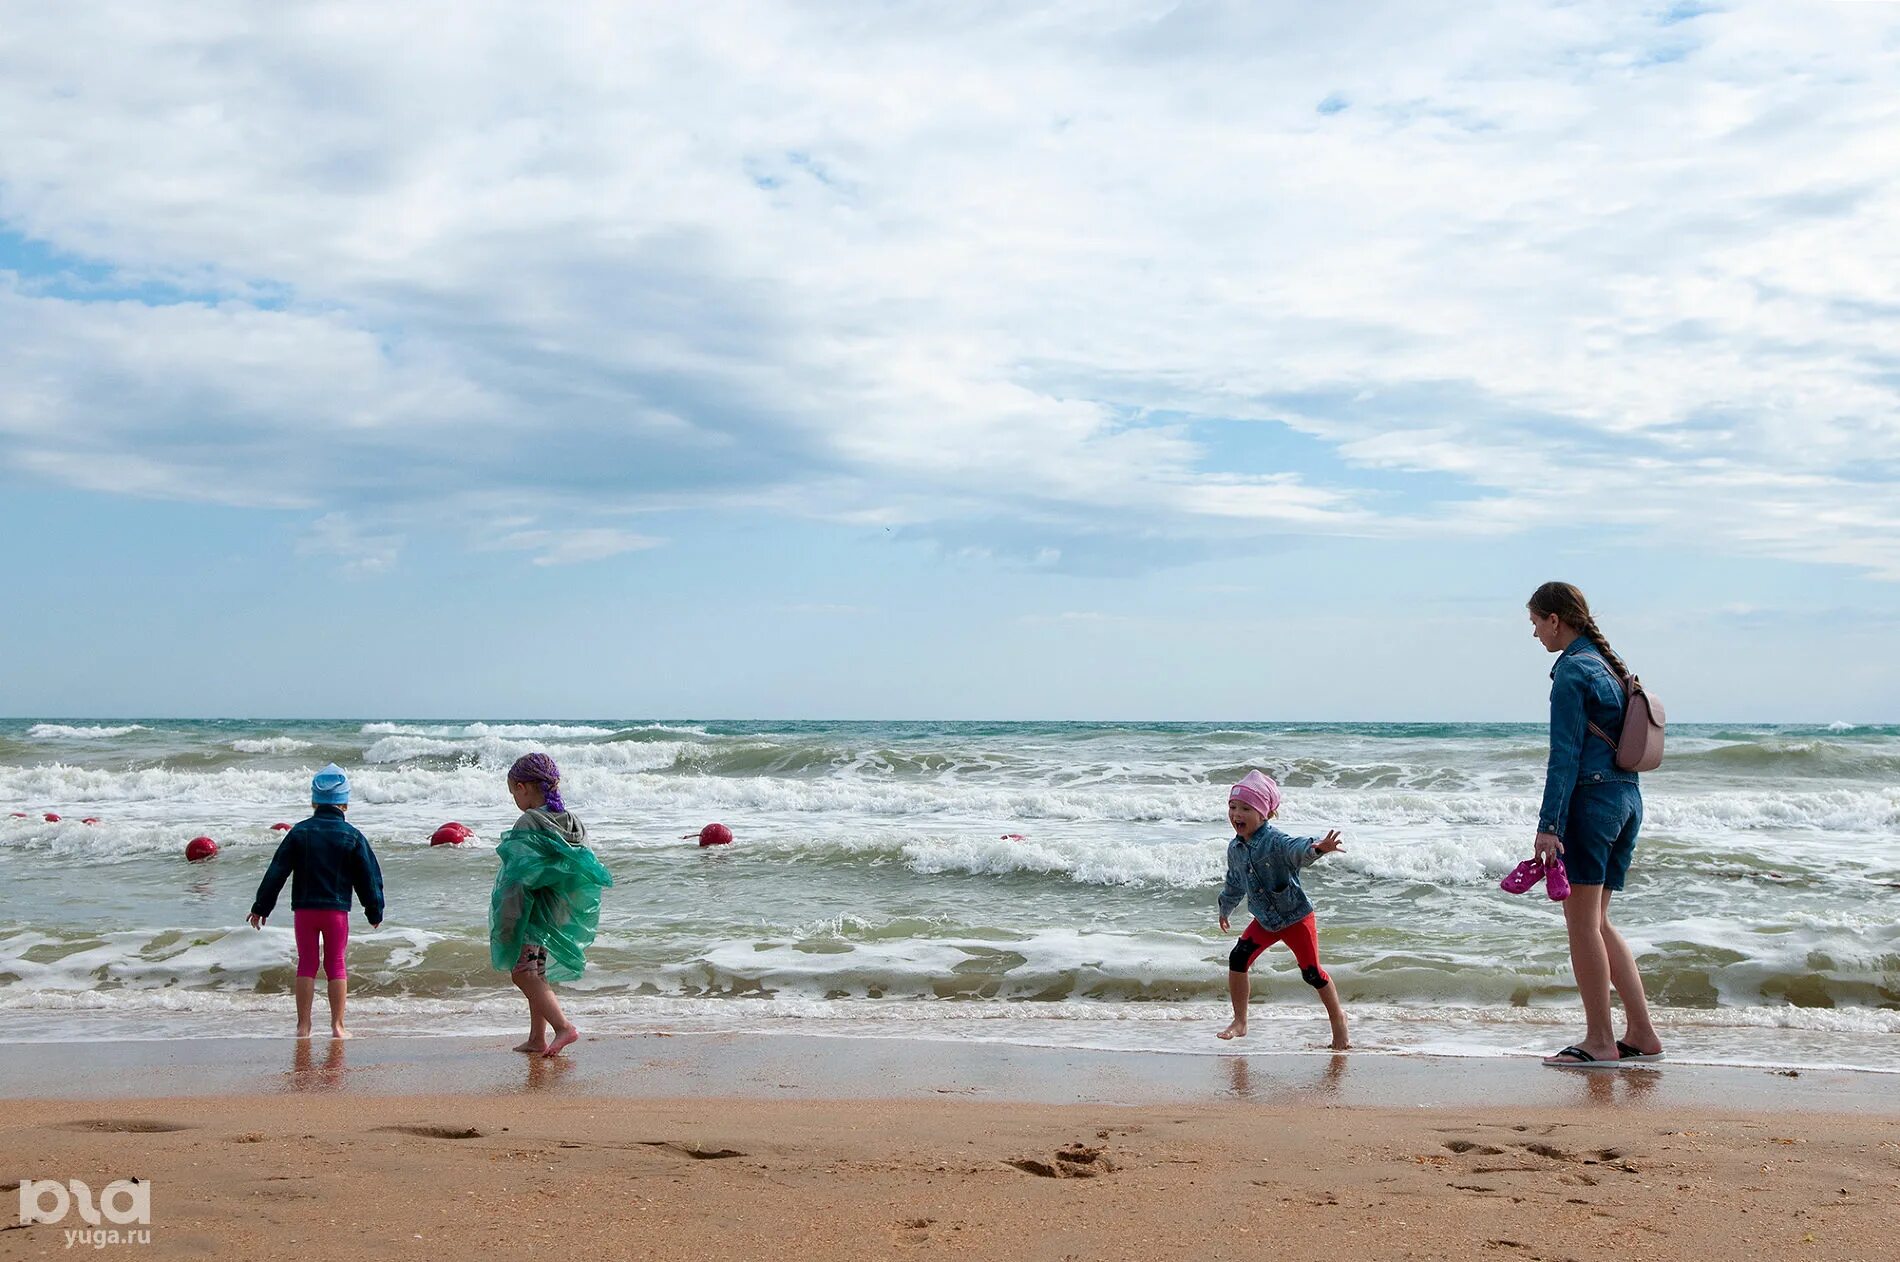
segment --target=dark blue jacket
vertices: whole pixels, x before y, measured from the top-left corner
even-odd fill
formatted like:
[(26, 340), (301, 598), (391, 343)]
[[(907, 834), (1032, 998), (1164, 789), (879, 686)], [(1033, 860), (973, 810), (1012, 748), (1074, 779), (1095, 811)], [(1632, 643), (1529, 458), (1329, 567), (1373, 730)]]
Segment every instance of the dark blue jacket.
[(1564, 836), (1572, 796), (1579, 788), (1608, 783), (1638, 783), (1638, 774), (1615, 767), (1613, 745), (1588, 730), (1593, 722), (1613, 740), (1620, 738), (1624, 722), (1625, 695), (1623, 685), (1592, 642), (1580, 635), (1564, 650), (1552, 668), (1550, 748), (1544, 793), (1539, 814), (1538, 832)]
[(347, 822), (341, 808), (319, 805), (311, 817), (292, 828), (280, 844), (259, 887), (251, 914), (268, 918), (286, 879), (292, 879), (292, 910), (350, 910), (353, 889), (371, 924), (380, 924), (384, 915), (384, 898), (379, 864), (365, 836)]

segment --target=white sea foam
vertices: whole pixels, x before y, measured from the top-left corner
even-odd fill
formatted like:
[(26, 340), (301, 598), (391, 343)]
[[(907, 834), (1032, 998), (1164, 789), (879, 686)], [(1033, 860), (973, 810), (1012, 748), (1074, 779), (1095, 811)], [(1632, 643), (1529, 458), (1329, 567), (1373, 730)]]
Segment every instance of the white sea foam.
[(456, 725), (437, 725), (376, 722), (362, 725), (359, 732), (368, 736), (415, 736), (456, 739), (487, 738), (533, 741), (575, 740), (613, 736), (623, 729), (578, 725), (550, 724), (491, 724), (479, 722)]
[[(578, 746), (562, 753), (564, 795), (583, 815), (623, 813), (630, 818), (740, 815), (766, 819), (811, 817), (856, 820), (936, 816), (1003, 832), (1032, 831), (1037, 822), (1205, 825), (1210, 835), (1220, 833), (1219, 806), (1201, 786), (1060, 788), (1013, 781), (906, 780), (655, 774), (674, 765), (689, 746), (661, 741)], [(31, 766), (0, 766), (0, 802), (44, 803), (59, 807), (132, 802), (278, 811), (308, 795), (306, 772), (240, 767), (203, 771), (148, 767), (123, 770), (50, 763)], [(1645, 835), (1703, 836), (1771, 831), (1890, 835), (1900, 829), (1899, 786), (1675, 795), (1660, 787), (1646, 795)], [(1283, 827), (1299, 836), (1332, 827), (1368, 834), (1380, 830), (1534, 828), (1539, 801), (1529, 794), (1311, 790), (1291, 797)], [(452, 814), (495, 801), (494, 773), (528, 746), (497, 742), (477, 755), (463, 742), (424, 745), (428, 738), (389, 737), (367, 751), (368, 766), (350, 771), (357, 802), (416, 805)], [(468, 755), (464, 766), (414, 766), (417, 758)]]
[[(284, 1018), (286, 979), (290, 949), (280, 933), (232, 932), (279, 837), (267, 824), (303, 814), (309, 770), (289, 765), (308, 747), (349, 767), (356, 823), (381, 854), (395, 922), (415, 921), (424, 937), (359, 934), (352, 962), (370, 1029), (423, 1032), (514, 1026), (519, 999), (490, 976), (482, 933), (494, 855), (428, 849), (428, 832), (453, 817), (495, 837), (515, 818), (498, 772), (520, 752), (548, 747), (564, 768), (564, 792), (617, 881), (575, 1005), (598, 1024), (679, 1021), (709, 1029), (810, 1025), (866, 1037), (986, 1037), (1062, 1045), (1204, 1050), (1209, 1005), (1219, 1008), (1225, 941), (1213, 935), (1213, 896), (1224, 874), (1223, 790), (1233, 767), (1255, 762), (1289, 772), (1285, 828), (1299, 836), (1341, 827), (1347, 846), (1307, 875), (1329, 962), (1373, 1040), (1411, 1048), (1542, 1048), (1573, 1015), (1559, 910), (1542, 896), (1502, 896), (1495, 880), (1525, 854), (1536, 822), (1542, 753), (1523, 732), (1478, 738), (1310, 732), (990, 731), (820, 724), (767, 731), (671, 724), (276, 724), (172, 726), (141, 744), (51, 747), (71, 761), (0, 768), (0, 975), (0, 1040), (37, 1013), (99, 1014), (92, 1029), (159, 1031), (168, 1023), (277, 1030)], [(1856, 1063), (1853, 1040), (1890, 1036), (1900, 937), (1884, 908), (1900, 875), (1900, 784), (1876, 772), (1900, 764), (1900, 741), (1880, 730), (1833, 736), (1810, 730), (1704, 730), (1676, 744), (1676, 769), (1645, 779), (1646, 835), (1619, 923), (1656, 981), (1665, 1022), (1714, 1022), (1688, 1045), (1716, 1058), (1761, 1055), (1750, 1029), (1798, 1031), (1813, 1054)], [(1318, 1011), (1279, 951), (1256, 971), (1270, 1012), (1313, 1021)], [(714, 818), (736, 827), (737, 846), (703, 854), (678, 835)], [(185, 865), (178, 851), (198, 831), (216, 837), (226, 853), (212, 865)], [(121, 929), (147, 918), (201, 929)]]
[(88, 740), (118, 738), (137, 732), (151, 730), (143, 725), (105, 726), (73, 726), (43, 723), (35, 725), (27, 731), (28, 739), (41, 740)]
[[(406, 735), (381, 737), (363, 753), (363, 762), (374, 765), (403, 763), (426, 759), (458, 759), (497, 769), (506, 767), (520, 756), (545, 748), (545, 741), (515, 737), (481, 736), (445, 738)], [(619, 742), (604, 744), (585, 744), (558, 748), (564, 780), (572, 767), (596, 767), (626, 771), (657, 770), (672, 766), (688, 746), (671, 742)]]
[[(980, 1043), (1072, 1049), (1231, 1056), (1235, 1049), (1210, 1037), (1221, 1021), (1219, 1004), (1120, 1003), (1088, 1006), (977, 1000), (680, 999), (622, 994), (594, 994), (574, 986), (563, 992), (564, 1006), (599, 1034), (665, 1031), (676, 1035), (753, 1033)], [(281, 1035), (288, 1018), (290, 999), (282, 994), (167, 990), (0, 992), (0, 1042), (60, 1041), (77, 1038), (166, 1039)], [(1659, 1011), (1657, 1020), (1673, 1063), (1900, 1072), (1893, 1044), (1900, 1014), (1757, 1008), (1736, 1011)], [(1358, 1055), (1429, 1055), (1495, 1058), (1538, 1054), (1575, 1027), (1574, 1004), (1533, 1007), (1410, 1006), (1358, 1003), (1352, 1010)], [(508, 1034), (520, 1024), (520, 997), (499, 989), (445, 999), (352, 995), (351, 1022), (361, 1032), (388, 1035), (484, 1036)], [(1311, 1001), (1256, 1004), (1247, 1052), (1309, 1052), (1324, 1030), (1323, 1013)]]
[(313, 742), (287, 737), (276, 737), (259, 739), (240, 739), (232, 742), (231, 747), (235, 752), (255, 754), (288, 754), (313, 747)]

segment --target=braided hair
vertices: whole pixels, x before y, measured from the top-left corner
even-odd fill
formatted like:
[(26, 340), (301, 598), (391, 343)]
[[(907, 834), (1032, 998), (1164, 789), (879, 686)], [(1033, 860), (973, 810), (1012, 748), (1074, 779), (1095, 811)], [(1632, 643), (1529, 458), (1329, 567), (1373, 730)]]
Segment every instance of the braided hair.
[(1555, 616), (1577, 633), (1591, 640), (1615, 673), (1625, 681), (1631, 678), (1630, 671), (1608, 642), (1591, 613), (1583, 593), (1571, 583), (1547, 582), (1535, 590), (1526, 607), (1538, 617)]

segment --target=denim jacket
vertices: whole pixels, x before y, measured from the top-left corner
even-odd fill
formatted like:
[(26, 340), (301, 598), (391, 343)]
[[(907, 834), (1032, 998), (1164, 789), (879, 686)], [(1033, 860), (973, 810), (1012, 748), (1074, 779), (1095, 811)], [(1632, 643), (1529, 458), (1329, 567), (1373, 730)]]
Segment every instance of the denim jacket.
[(1245, 897), (1252, 916), (1269, 932), (1278, 931), (1298, 922), (1314, 911), (1299, 882), (1299, 870), (1320, 858), (1314, 847), (1318, 838), (1295, 838), (1273, 827), (1270, 823), (1265, 823), (1248, 838), (1234, 837), (1227, 849), (1228, 872), (1219, 900), (1220, 915), (1226, 919)]
[(1621, 737), (1626, 701), (1623, 684), (1598, 651), (1593, 641), (1580, 636), (1564, 650), (1551, 670), (1550, 750), (1544, 792), (1539, 815), (1538, 832), (1563, 836), (1572, 796), (1577, 788), (1594, 784), (1638, 782), (1638, 774), (1616, 768), (1613, 747), (1588, 729), (1592, 721), (1613, 739)]
[(350, 910), (352, 891), (361, 902), (369, 922), (376, 925), (384, 919), (384, 896), (380, 867), (367, 839), (345, 819), (344, 812), (334, 806), (314, 806), (313, 815), (292, 828), (280, 843), (259, 886), (251, 913), (268, 918), (287, 878), (292, 883), (292, 910)]

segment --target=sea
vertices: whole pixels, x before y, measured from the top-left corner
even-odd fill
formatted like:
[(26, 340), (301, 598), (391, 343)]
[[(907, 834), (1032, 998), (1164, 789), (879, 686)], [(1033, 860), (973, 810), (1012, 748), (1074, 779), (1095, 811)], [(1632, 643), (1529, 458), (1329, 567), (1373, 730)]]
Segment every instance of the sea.
[[(1521, 1056), (1552, 1051), (1582, 1035), (1560, 906), (1543, 894), (1506, 895), (1498, 880), (1530, 851), (1546, 756), (1545, 728), (1533, 724), (816, 722), (640, 720), (226, 720), (0, 720), (0, 1042), (220, 1038), (288, 1034), (294, 971), (288, 889), (264, 931), (244, 919), (285, 823), (307, 815), (309, 775), (333, 760), (351, 775), (351, 818), (382, 862), (389, 911), (380, 930), (353, 915), (350, 1017), (358, 1036), (504, 1034), (525, 1030), (525, 1004), (488, 959), (486, 920), (498, 837), (515, 818), (503, 771), (520, 753), (547, 751), (564, 770), (563, 792), (614, 879), (585, 977), (562, 988), (567, 1009), (588, 1032), (788, 1032), (870, 1039), (959, 1040), (1186, 1055), (1313, 1052), (1327, 1037), (1323, 1012), (1282, 948), (1256, 965), (1252, 1032), (1243, 1046), (1224, 1044), (1226, 936), (1214, 906), (1224, 871), (1226, 786), (1256, 767), (1285, 786), (1282, 826), (1301, 836), (1341, 830), (1345, 847), (1306, 872), (1325, 964), (1339, 986), (1358, 1047), (1373, 1055)], [(1643, 778), (1647, 818), (1631, 877), (1611, 911), (1637, 956), (1672, 1062), (1900, 1071), (1900, 726), (1674, 725), (1664, 768)], [(433, 830), (452, 820), (475, 830), (463, 846), (430, 846)], [(733, 830), (732, 846), (701, 849), (691, 835), (713, 821)], [(220, 846), (213, 860), (186, 862), (185, 844), (203, 834)]]

